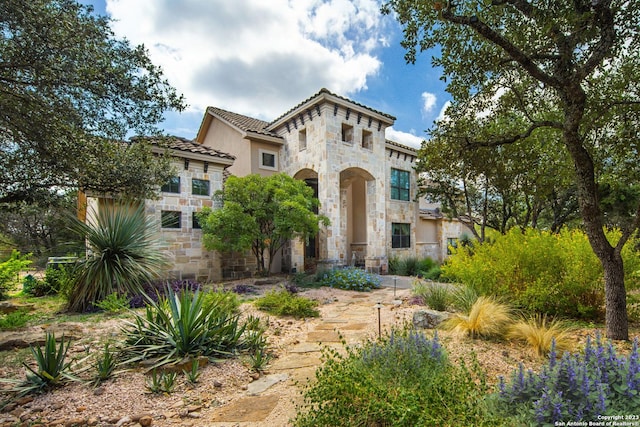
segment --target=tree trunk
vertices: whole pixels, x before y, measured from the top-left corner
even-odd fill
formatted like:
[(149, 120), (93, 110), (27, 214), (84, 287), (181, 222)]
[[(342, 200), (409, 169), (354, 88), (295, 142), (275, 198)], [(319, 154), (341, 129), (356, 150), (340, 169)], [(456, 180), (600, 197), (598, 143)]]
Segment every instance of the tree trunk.
[(605, 288), (606, 316), (606, 334), (609, 339), (618, 340), (628, 340), (628, 320), (626, 308), (626, 292), (624, 278), (623, 260), (619, 251), (613, 250), (610, 258), (601, 261), (604, 270)]

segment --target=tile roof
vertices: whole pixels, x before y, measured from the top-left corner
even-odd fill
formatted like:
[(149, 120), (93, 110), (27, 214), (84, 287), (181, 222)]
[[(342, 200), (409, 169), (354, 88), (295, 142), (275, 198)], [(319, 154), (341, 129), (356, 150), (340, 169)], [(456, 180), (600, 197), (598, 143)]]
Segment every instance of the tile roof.
[(322, 88), (320, 91), (303, 101), (298, 104), (271, 122), (270, 125), (277, 122), (279, 120), (315, 98), (320, 96), (324, 94), (330, 95), (339, 99), (367, 109), (373, 112), (388, 118), (391, 120), (395, 120), (396, 118), (389, 114), (378, 111), (367, 106), (356, 102), (345, 97), (333, 93), (326, 88)]
[(187, 152), (215, 157), (223, 159), (233, 160), (237, 159), (233, 155), (205, 146), (197, 142), (180, 137), (174, 136), (160, 136), (156, 137), (137, 137), (131, 138), (132, 143), (143, 140), (157, 146), (164, 147), (174, 150)]
[(245, 132), (251, 132), (279, 138), (280, 136), (265, 129), (269, 124), (268, 122), (258, 119), (235, 113), (216, 107), (211, 106), (207, 108), (207, 112), (218, 116), (241, 130)]

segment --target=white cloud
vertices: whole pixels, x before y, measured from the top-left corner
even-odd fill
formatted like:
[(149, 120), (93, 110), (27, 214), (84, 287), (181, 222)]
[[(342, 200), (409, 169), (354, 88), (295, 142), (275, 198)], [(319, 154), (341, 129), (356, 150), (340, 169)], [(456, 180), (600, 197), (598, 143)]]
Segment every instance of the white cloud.
[(367, 79), (379, 72), (382, 63), (375, 55), (375, 50), (384, 47), (387, 18), (379, 14), (379, 2), (374, 0), (225, 0), (106, 0), (108, 12), (114, 20), (112, 26), (117, 36), (127, 38), (134, 44), (145, 44), (154, 63), (162, 67), (171, 84), (184, 94), (191, 110), (203, 111), (208, 104), (267, 120), (273, 119), (323, 87), (345, 96), (366, 89)]
[(447, 101), (442, 107), (438, 116), (436, 119), (437, 123), (439, 121), (447, 120), (448, 118), (447, 114), (446, 116), (446, 111), (449, 106), (451, 105), (451, 101)]
[(386, 128), (385, 134), (386, 138), (392, 141), (415, 148), (420, 148), (422, 143), (425, 138), (417, 136), (414, 134), (396, 130), (392, 127), (388, 127), (390, 128)]
[(435, 106), (437, 101), (437, 98), (435, 94), (427, 92), (423, 92), (421, 96), (422, 97), (423, 105), (422, 111), (424, 115), (431, 113), (431, 112)]

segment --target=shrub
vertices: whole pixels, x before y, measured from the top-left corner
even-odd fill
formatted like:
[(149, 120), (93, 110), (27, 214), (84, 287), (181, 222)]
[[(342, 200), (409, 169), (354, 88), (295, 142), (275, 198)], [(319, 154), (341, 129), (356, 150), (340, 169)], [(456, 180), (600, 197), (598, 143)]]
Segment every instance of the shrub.
[(591, 319), (597, 319), (602, 313), (604, 298), (603, 272), (600, 263), (593, 253), (585, 234), (579, 231), (571, 231), (565, 230), (558, 234), (528, 229), (523, 233), (518, 229), (514, 228), (505, 235), (496, 237), (493, 242), (474, 246), (473, 251), (466, 247), (459, 247), (442, 267), (443, 275), (449, 279), (462, 283), (473, 288), (481, 295), (508, 296), (515, 306), (526, 310), (558, 316)]
[(131, 308), (137, 308), (144, 307), (149, 301), (158, 302), (159, 298), (166, 295), (169, 288), (175, 293), (178, 294), (183, 291), (195, 292), (197, 290), (202, 290), (201, 284), (197, 282), (189, 280), (177, 280), (159, 280), (143, 284), (141, 291), (129, 295), (129, 304)]
[(448, 308), (451, 298), (451, 289), (446, 285), (444, 285), (430, 281), (429, 282), (422, 280), (415, 280), (413, 286), (412, 291), (413, 295), (419, 298), (433, 310), (444, 311)]
[(433, 280), (437, 279), (439, 275), (439, 266), (435, 261), (428, 257), (420, 259), (420, 258), (412, 256), (402, 258), (390, 257), (388, 266), (390, 274), (405, 276), (420, 276), (432, 279)]
[(114, 292), (102, 300), (96, 303), (95, 306), (105, 311), (112, 313), (116, 313), (121, 312), (129, 308), (129, 298), (125, 296), (119, 295), (115, 292)]
[(43, 295), (52, 295), (58, 293), (68, 299), (71, 291), (74, 285), (75, 277), (75, 265), (64, 265), (60, 264), (55, 266), (47, 266), (45, 271), (44, 284), (42, 289), (39, 293)]
[(316, 371), (316, 379), (303, 389), (304, 402), (293, 422), (297, 426), (419, 426), (497, 425), (484, 405), (484, 395), (487, 389), (484, 374), (474, 362), (470, 370), (464, 364), (452, 365), (437, 338), (429, 339), (419, 332), (394, 332), (378, 341), (369, 341), (360, 346), (346, 349), (346, 356), (334, 349), (324, 348), (323, 353), (324, 364)]
[(9, 258), (5, 261), (0, 263), (0, 299), (6, 299), (6, 293), (17, 283), (19, 283), (18, 279), (19, 273), (33, 262), (29, 259), (31, 254), (22, 255), (19, 251), (13, 250)]
[(82, 312), (92, 309), (95, 303), (102, 300), (114, 292), (132, 295), (139, 293), (143, 284), (157, 277), (166, 264), (163, 253), (160, 249), (160, 244), (156, 237), (156, 224), (146, 216), (144, 203), (136, 205), (123, 205), (105, 206), (100, 209), (94, 220), (86, 223), (76, 221), (75, 230), (87, 240), (88, 256), (81, 259), (77, 265), (77, 274), (71, 291), (68, 296), (69, 311)]
[(297, 318), (314, 317), (319, 317), (319, 312), (317, 309), (318, 302), (289, 292), (284, 289), (268, 291), (265, 295), (255, 300), (254, 304), (259, 309), (278, 316), (292, 316)]
[(520, 340), (524, 341), (530, 345), (538, 356), (545, 357), (550, 353), (554, 344), (557, 351), (563, 352), (571, 349), (572, 342), (568, 330), (561, 321), (555, 320), (549, 321), (545, 315), (536, 315), (535, 316), (516, 322), (510, 326), (507, 335), (508, 338)]
[(178, 361), (186, 357), (208, 356), (223, 357), (232, 355), (235, 350), (243, 348), (243, 335), (246, 326), (240, 322), (238, 315), (229, 309), (229, 304), (218, 298), (207, 298), (201, 291), (191, 292), (184, 290), (177, 294), (169, 287), (166, 296), (161, 296), (157, 302), (150, 301), (146, 308), (146, 315), (135, 314), (134, 322), (127, 322), (123, 330), (126, 342), (121, 352), (126, 363), (133, 363), (153, 359), (153, 368)]
[(443, 322), (442, 326), (446, 329), (475, 338), (484, 338), (502, 336), (505, 332), (509, 324), (512, 323), (512, 317), (511, 308), (495, 300), (494, 298), (482, 296), (478, 298), (471, 308), (468, 314), (457, 314)]
[(506, 414), (513, 414), (515, 407), (521, 416), (528, 418), (530, 424), (549, 425), (565, 420), (580, 421), (588, 421), (597, 420), (599, 415), (614, 415), (637, 414), (640, 410), (640, 401), (637, 396), (640, 391), (640, 357), (636, 340), (628, 357), (618, 356), (611, 343), (604, 344), (598, 335), (594, 346), (589, 336), (583, 353), (565, 353), (558, 362), (555, 349), (551, 351), (548, 363), (537, 374), (531, 371), (525, 372), (522, 365), (512, 375), (508, 385), (501, 377), (497, 399)]
[(33, 316), (24, 310), (18, 310), (4, 315), (0, 315), (0, 330), (5, 330), (16, 329), (24, 326), (31, 320)]
[(321, 285), (346, 290), (365, 291), (369, 291), (380, 287), (382, 279), (379, 275), (370, 274), (360, 269), (349, 267), (350, 268), (334, 269), (321, 273), (320, 281)]

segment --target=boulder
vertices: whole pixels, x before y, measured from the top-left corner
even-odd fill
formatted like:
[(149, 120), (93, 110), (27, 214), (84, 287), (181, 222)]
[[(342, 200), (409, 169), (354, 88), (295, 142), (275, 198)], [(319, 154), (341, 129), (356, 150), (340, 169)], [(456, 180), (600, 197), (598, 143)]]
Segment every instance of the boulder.
[(436, 328), (439, 324), (446, 320), (450, 317), (449, 313), (426, 309), (414, 312), (413, 317), (413, 325), (415, 328), (428, 329), (432, 329)]

